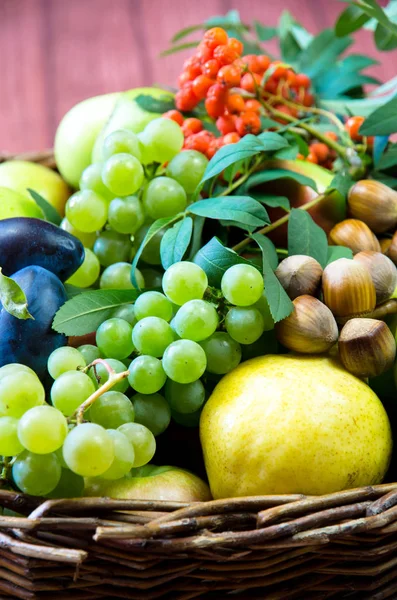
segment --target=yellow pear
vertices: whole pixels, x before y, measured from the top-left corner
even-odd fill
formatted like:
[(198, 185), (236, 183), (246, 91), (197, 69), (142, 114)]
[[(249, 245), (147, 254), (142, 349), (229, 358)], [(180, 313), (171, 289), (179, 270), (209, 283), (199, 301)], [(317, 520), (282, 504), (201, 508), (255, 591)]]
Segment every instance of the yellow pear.
[(356, 487), (380, 483), (388, 469), (392, 448), (391, 428), (387, 415), (378, 397), (363, 381), (344, 370), (336, 360), (325, 356), (267, 355), (244, 362), (220, 381), (204, 408), (201, 416), (200, 434), (211, 491), (215, 498), (257, 495), (301, 493), (311, 495), (320, 495)]

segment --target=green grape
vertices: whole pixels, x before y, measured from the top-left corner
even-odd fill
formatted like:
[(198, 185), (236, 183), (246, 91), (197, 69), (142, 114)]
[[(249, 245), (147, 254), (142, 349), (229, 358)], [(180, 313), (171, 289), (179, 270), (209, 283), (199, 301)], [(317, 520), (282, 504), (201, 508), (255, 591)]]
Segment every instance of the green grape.
[(215, 332), (218, 326), (219, 322), (217, 311), (213, 305), (203, 300), (191, 300), (179, 308), (178, 312), (174, 318), (174, 326), (177, 333), (181, 338), (198, 342), (207, 338)]
[(174, 341), (181, 339), (181, 338), (179, 335), (176, 330), (176, 324), (175, 317), (171, 320), (170, 325), (173, 331), (174, 337)]
[(193, 150), (186, 150), (176, 155), (169, 163), (166, 170), (167, 176), (174, 179), (183, 187), (187, 194), (191, 194), (195, 191), (203, 176), (209, 160), (200, 152)]
[(130, 154), (123, 153), (113, 155), (107, 159), (102, 168), (102, 180), (112, 193), (118, 196), (127, 196), (136, 193), (144, 182), (144, 173), (143, 168), (139, 160)]
[(123, 153), (130, 154), (140, 160), (141, 156), (139, 138), (133, 133), (126, 129), (120, 129), (112, 132), (106, 137), (103, 144), (102, 154), (104, 161), (114, 155)]
[(207, 371), (216, 374), (225, 374), (232, 370), (240, 363), (242, 354), (240, 344), (231, 338), (229, 334), (224, 332), (216, 332), (209, 338), (200, 343), (206, 355), (207, 359)]
[(137, 393), (132, 399), (134, 405), (135, 415), (135, 422), (143, 425), (151, 431), (155, 437), (159, 435), (165, 431), (169, 425), (171, 418), (171, 413), (170, 406), (162, 395), (155, 393), (147, 395)]
[(100, 264), (98, 259), (96, 255), (89, 249), (85, 247), (85, 256), (84, 260), (82, 264), (72, 276), (68, 279), (66, 283), (82, 288), (86, 288), (92, 286), (97, 280), (99, 276), (100, 272)]
[(49, 498), (55, 499), (70, 498), (77, 498), (83, 496), (84, 488), (84, 478), (74, 473), (67, 468), (62, 468), (61, 475), (58, 485), (46, 496)]
[(78, 346), (78, 350), (83, 357), (87, 366), (88, 365), (90, 364), (95, 360), (99, 358), (101, 358), (101, 354), (97, 346), (89, 344)]
[(134, 449), (127, 436), (117, 429), (108, 429), (107, 432), (108, 436), (112, 439), (114, 446), (114, 458), (111, 466), (100, 476), (104, 479), (109, 480), (116, 480), (121, 478), (129, 472), (134, 464), (135, 454)]
[(137, 423), (127, 423), (118, 428), (128, 439), (134, 450), (135, 457), (133, 467), (136, 468), (147, 464), (154, 456), (156, 449), (156, 441), (154, 435), (148, 428), (141, 424)]
[(115, 454), (113, 441), (104, 428), (94, 423), (83, 423), (70, 431), (64, 443), (63, 450), (64, 459), (69, 469), (75, 473), (84, 477), (89, 477), (102, 475), (111, 465), (114, 459)]
[(154, 291), (149, 291), (140, 295), (135, 302), (135, 314), (138, 321), (146, 317), (155, 316), (163, 319), (168, 322), (171, 320), (173, 313), (173, 309), (172, 304), (164, 294)]
[(85, 367), (87, 363), (79, 350), (75, 348), (66, 346), (57, 349), (52, 352), (48, 358), (47, 367), (50, 374), (53, 379), (57, 378), (64, 372), (78, 369), (80, 367)]
[(69, 222), (80, 231), (91, 233), (101, 229), (105, 224), (107, 220), (108, 203), (104, 198), (91, 190), (88, 189), (77, 192), (70, 197), (67, 202), (65, 208), (66, 216)]
[(259, 271), (253, 266), (245, 264), (235, 264), (224, 272), (221, 282), (221, 289), (224, 296), (229, 302), (237, 306), (250, 306), (260, 299), (264, 289), (264, 284), (263, 277)]
[(264, 320), (262, 315), (256, 307), (249, 306), (251, 307), (234, 307), (229, 310), (226, 316), (225, 323), (226, 330), (232, 338), (241, 344), (251, 344), (260, 338), (264, 331)]
[(78, 407), (94, 393), (95, 389), (94, 383), (88, 375), (80, 371), (68, 371), (59, 376), (52, 385), (51, 390), (51, 398), (53, 406), (59, 410), (64, 415), (68, 417), (74, 414)]
[[(68, 468), (64, 460), (63, 455), (63, 447), (62, 447), (57, 450), (54, 453), (57, 457), (62, 469), (66, 469)], [(74, 426), (75, 425), (69, 425), (67, 430), (71, 430)]]
[(15, 370), (1, 379), (0, 392), (0, 416), (8, 416), (18, 418), (22, 416), (25, 412), (31, 408), (44, 404), (45, 400), (45, 391), (42, 384), (36, 375), (26, 371), (20, 370)]
[(21, 372), (25, 372), (37, 377), (35, 371), (29, 367), (23, 364), (19, 363), (10, 363), (0, 368), (0, 381), (6, 376), (15, 374)]
[(21, 418), (18, 424), (18, 436), (20, 441), (27, 450), (36, 454), (47, 454), (53, 452), (61, 447), (68, 433), (68, 427), (66, 419), (60, 411), (53, 407), (46, 405), (35, 407), (26, 412)]
[(84, 190), (88, 189), (93, 191), (105, 199), (108, 203), (115, 197), (105, 185), (102, 180), (102, 163), (97, 162), (88, 166), (82, 173), (79, 185), (80, 190)]
[(17, 431), (18, 425), (18, 419), (11, 417), (0, 417), (0, 455), (5, 456), (13, 456), (17, 455), (24, 450), (24, 448), (19, 440)]
[[(94, 383), (97, 388), (98, 384), (97, 376), (99, 378), (99, 385), (101, 386), (108, 381), (109, 377), (108, 369), (102, 364), (96, 364), (95, 369), (97, 375), (96, 378), (93, 366), (89, 371), (89, 376)], [(125, 364), (118, 360), (112, 358), (108, 358), (105, 362), (117, 373), (121, 373), (127, 371)], [(127, 378), (120, 380), (111, 390), (123, 393), (128, 389), (129, 385)]]
[(184, 340), (178, 340), (169, 345), (164, 353), (162, 362), (164, 370), (169, 378), (178, 383), (186, 384), (194, 382), (202, 376), (206, 368), (207, 362), (205, 352), (199, 344), (190, 340), (182, 339)]
[[(100, 289), (135, 289), (130, 277), (131, 273), (131, 263), (119, 262), (109, 266), (104, 270), (100, 279)], [(135, 274), (137, 282), (140, 288), (144, 288), (145, 283), (142, 275), (138, 269), (136, 269)]]
[[(165, 228), (157, 232), (146, 245), (141, 255), (143, 261), (149, 264), (154, 265), (161, 265), (160, 249), (161, 241), (165, 233)], [(137, 250), (140, 246), (146, 234), (149, 229), (150, 225), (143, 225), (137, 232), (135, 236), (134, 242), (134, 246)]]
[(132, 245), (129, 236), (121, 234), (115, 231), (107, 230), (109, 231), (104, 231), (99, 235), (94, 244), (93, 250), (99, 261), (102, 266), (107, 267), (118, 262), (128, 262), (131, 253)]
[(112, 318), (118, 318), (122, 319), (126, 321), (133, 327), (137, 323), (137, 319), (135, 315), (135, 309), (133, 304), (125, 304), (116, 309), (112, 314)]
[(182, 130), (178, 124), (172, 120), (160, 117), (150, 122), (145, 128), (140, 138), (144, 146), (144, 154), (145, 160), (150, 156), (150, 162), (164, 163), (172, 159), (182, 148), (184, 141), (184, 136)]
[(96, 233), (88, 233), (80, 231), (71, 224), (66, 217), (60, 222), (60, 227), (64, 230), (78, 238), (82, 243), (85, 248), (93, 249), (92, 248), (96, 239)]
[(15, 483), (21, 491), (27, 494), (37, 496), (44, 496), (50, 493), (59, 483), (61, 476), (61, 466), (57, 457), (54, 453), (40, 455), (26, 451), (19, 455), (12, 467), (12, 475)]
[(261, 296), (257, 302), (254, 305), (259, 311), (261, 313), (264, 320), (264, 331), (268, 331), (273, 330), (275, 325), (265, 293), (265, 291), (263, 291)]
[(194, 428), (199, 426), (202, 409), (200, 409), (192, 413), (184, 414), (186, 413), (179, 413), (176, 411), (172, 411), (172, 418), (175, 422), (184, 427)]
[(106, 357), (120, 359), (127, 358), (132, 352), (134, 348), (132, 341), (132, 326), (126, 321), (119, 318), (111, 318), (102, 323), (97, 330), (96, 335), (96, 344), (101, 352)]
[(102, 426), (106, 429), (116, 429), (123, 424), (135, 421), (134, 420), (134, 408), (132, 403), (129, 398), (122, 393), (113, 390), (106, 392), (99, 397), (90, 408), (89, 415), (90, 421)]
[(173, 264), (165, 271), (162, 282), (163, 291), (172, 302), (180, 306), (193, 299), (202, 299), (208, 285), (208, 281), (206, 273), (197, 264), (186, 261), (182, 261)]
[(200, 379), (188, 384), (181, 384), (168, 379), (165, 386), (165, 397), (171, 408), (172, 412), (187, 414), (193, 413), (200, 410), (205, 401), (205, 389)]
[(162, 284), (162, 278), (163, 274), (161, 272), (151, 268), (142, 268), (141, 271), (143, 277), (145, 281), (145, 285), (147, 289), (161, 288)]
[(128, 380), (132, 388), (136, 391), (142, 394), (153, 394), (161, 389), (164, 385), (167, 378), (160, 360), (152, 356), (142, 355), (133, 360), (129, 366), (130, 375), (128, 376)]
[(171, 178), (162, 176), (152, 179), (146, 187), (144, 191), (142, 200), (145, 213), (151, 218), (155, 220), (161, 218), (173, 216), (183, 211), (187, 205), (187, 199), (185, 190), (178, 182)]
[(145, 218), (144, 210), (140, 201), (136, 196), (128, 196), (124, 198), (115, 198), (110, 204), (108, 218), (110, 226), (117, 232), (127, 234), (135, 234), (138, 230), (143, 225)]
[(133, 329), (132, 338), (135, 347), (139, 353), (157, 357), (161, 357), (166, 349), (174, 340), (173, 332), (170, 326), (165, 320), (158, 317), (147, 317), (137, 322)]

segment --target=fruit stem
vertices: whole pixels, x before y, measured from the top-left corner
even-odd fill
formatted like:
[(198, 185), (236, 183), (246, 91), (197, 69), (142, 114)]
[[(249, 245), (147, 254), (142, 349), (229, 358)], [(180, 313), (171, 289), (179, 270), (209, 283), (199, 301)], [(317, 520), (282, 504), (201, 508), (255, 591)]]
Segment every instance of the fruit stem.
[[(289, 213), (274, 222), (255, 232), (255, 233), (260, 234), (266, 235), (280, 226), (288, 222), (291, 213)], [(329, 194), (327, 192), (319, 195), (311, 201), (302, 206), (297, 209), (307, 211), (314, 207), (328, 197)], [(251, 237), (247, 237), (237, 244), (231, 249), (238, 252), (246, 246), (252, 241)]]
[(250, 176), (257, 168), (262, 160), (261, 156), (258, 161), (257, 159), (250, 168), (246, 172), (235, 181), (228, 186), (223, 192), (218, 195), (218, 197), (222, 197), (227, 196), (233, 191), (246, 181)]

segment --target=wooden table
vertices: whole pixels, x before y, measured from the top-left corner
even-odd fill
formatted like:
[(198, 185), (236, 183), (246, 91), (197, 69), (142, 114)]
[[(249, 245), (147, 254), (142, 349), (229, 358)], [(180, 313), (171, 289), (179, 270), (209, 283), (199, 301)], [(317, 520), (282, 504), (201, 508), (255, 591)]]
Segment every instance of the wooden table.
[[(97, 94), (155, 83), (174, 85), (184, 59), (188, 53), (159, 58), (160, 51), (166, 48), (173, 33), (185, 26), (202, 22), (211, 15), (224, 13), (233, 8), (238, 8), (246, 22), (256, 18), (269, 24), (276, 24), (282, 8), (289, 10), (307, 27), (314, 32), (332, 24), (344, 5), (337, 0), (281, 0), (277, 2), (261, 0), (0, 0), (0, 151), (20, 152), (40, 149), (51, 146), (56, 126), (63, 114), (78, 101)], [(394, 75), (397, 52), (380, 54), (383, 64), (368, 70), (385, 81)], [(353, 49), (378, 56), (370, 34), (365, 32), (357, 35), (359, 42)]]

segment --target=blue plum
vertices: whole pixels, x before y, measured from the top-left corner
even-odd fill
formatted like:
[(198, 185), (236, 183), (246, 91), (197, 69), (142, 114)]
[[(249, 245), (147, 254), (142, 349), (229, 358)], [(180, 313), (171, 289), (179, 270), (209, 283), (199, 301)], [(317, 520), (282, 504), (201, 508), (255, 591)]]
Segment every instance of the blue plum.
[(84, 260), (84, 248), (81, 242), (74, 236), (53, 224), (40, 219), (32, 218), (17, 217), (8, 219), (0, 220), (0, 265), (5, 275), (9, 276), (27, 266), (36, 265), (54, 273), (61, 281), (65, 281), (77, 270)]

